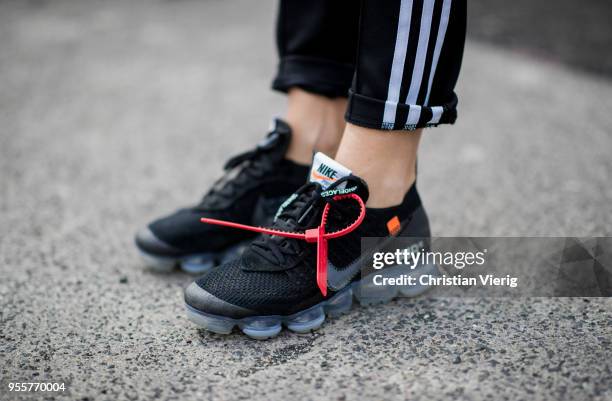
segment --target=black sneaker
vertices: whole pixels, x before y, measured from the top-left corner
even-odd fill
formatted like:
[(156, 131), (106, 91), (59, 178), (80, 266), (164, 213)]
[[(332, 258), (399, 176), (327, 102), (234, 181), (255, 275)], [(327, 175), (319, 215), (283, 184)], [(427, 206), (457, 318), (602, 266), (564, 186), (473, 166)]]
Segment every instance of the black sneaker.
[[(373, 295), (356, 289), (362, 279), (361, 237), (380, 237), (378, 245), (395, 236), (411, 237), (418, 248), (426, 248), (430, 233), (428, 221), (415, 186), (410, 189), (400, 205), (391, 208), (373, 209), (362, 207), (368, 196), (367, 184), (343, 166), (318, 152), (313, 163), (310, 182), (302, 187), (280, 207), (271, 230), (251, 227), (242, 228), (276, 235), (262, 235), (245, 249), (241, 257), (208, 272), (185, 289), (185, 299), (188, 317), (197, 325), (213, 332), (227, 334), (237, 325), (248, 336), (258, 339), (270, 338), (278, 334), (283, 324), (292, 331), (302, 333), (317, 329), (325, 319), (325, 315), (337, 315), (350, 309), (354, 295), (362, 304), (385, 302), (398, 295), (397, 291)], [(437, 274), (437, 268), (433, 265), (422, 265), (408, 274)], [(410, 295), (417, 295), (427, 287), (412, 287)], [(240, 227), (240, 225), (203, 219), (210, 223)], [(376, 274), (386, 274), (387, 270), (378, 270)]]
[(200, 217), (209, 217), (234, 221), (246, 224), (264, 225), (270, 223), (278, 207), (289, 195), (306, 182), (309, 168), (283, 158), (291, 140), (291, 128), (283, 121), (276, 119), (271, 131), (256, 148), (232, 158), (225, 165), (226, 173), (203, 198), (199, 204), (192, 207), (181, 209), (170, 215), (154, 221), (136, 234), (135, 242), (147, 265), (158, 271), (169, 271), (178, 266), (189, 273), (201, 273), (213, 266), (232, 257), (242, 247), (246, 246), (256, 234), (250, 232), (230, 229), (218, 226), (201, 224)]

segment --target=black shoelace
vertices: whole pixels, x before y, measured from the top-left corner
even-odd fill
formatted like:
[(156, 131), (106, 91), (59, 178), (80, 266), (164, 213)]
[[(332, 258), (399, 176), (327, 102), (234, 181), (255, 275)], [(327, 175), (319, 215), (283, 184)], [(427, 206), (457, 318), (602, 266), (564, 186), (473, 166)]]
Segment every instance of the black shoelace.
[(217, 208), (223, 201), (235, 198), (239, 193), (239, 189), (248, 185), (250, 181), (260, 179), (271, 170), (271, 163), (267, 155), (267, 149), (258, 148), (242, 153), (230, 159), (224, 166), (225, 174), (215, 182), (210, 190), (206, 193), (197, 207), (201, 209)]
[[(295, 197), (276, 217), (273, 228), (282, 231), (304, 231), (309, 228), (316, 226), (326, 203), (332, 203), (333, 211), (330, 220), (338, 223), (346, 220), (348, 213), (355, 213), (355, 205), (349, 205), (345, 202), (337, 202), (331, 197), (322, 197), (320, 184), (309, 183), (302, 187), (295, 193)], [(275, 265), (284, 265), (289, 258), (300, 255), (308, 245), (305, 241), (265, 234), (253, 242), (250, 248), (256, 253)]]

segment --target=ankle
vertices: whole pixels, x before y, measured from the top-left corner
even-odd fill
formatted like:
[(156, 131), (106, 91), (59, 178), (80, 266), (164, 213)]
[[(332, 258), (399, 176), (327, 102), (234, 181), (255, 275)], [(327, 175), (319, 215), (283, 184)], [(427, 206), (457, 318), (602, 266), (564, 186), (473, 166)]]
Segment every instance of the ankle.
[(401, 204), (407, 192), (415, 184), (415, 175), (402, 176), (398, 175), (397, 177), (390, 175), (386, 176), (383, 174), (381, 175), (377, 175), (377, 178), (364, 179), (369, 185), (370, 195), (367, 204), (368, 207), (373, 208), (387, 208)]
[(335, 160), (352, 170), (354, 174), (365, 180), (371, 193), (366, 206), (374, 208), (382, 208), (394, 206), (401, 203), (405, 194), (415, 182), (416, 176), (416, 155), (421, 134), (421, 130), (409, 132), (383, 131), (363, 128), (348, 124)]
[(289, 90), (288, 101), (288, 106), (286, 120), (293, 130), (292, 141), (286, 155), (288, 159), (304, 164), (310, 164), (314, 150), (321, 151), (332, 156), (336, 153), (345, 126), (343, 115), (346, 104), (346, 99), (339, 98), (333, 99), (307, 92), (298, 88)]

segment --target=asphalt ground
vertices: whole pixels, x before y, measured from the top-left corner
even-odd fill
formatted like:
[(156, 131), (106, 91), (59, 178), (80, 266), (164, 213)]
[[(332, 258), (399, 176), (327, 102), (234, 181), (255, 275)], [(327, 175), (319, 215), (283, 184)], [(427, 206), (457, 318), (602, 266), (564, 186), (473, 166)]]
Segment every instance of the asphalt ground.
[[(268, 90), (275, 63), (273, 38), (274, 2), (227, 1), (81, 2), (5, 1), (0, 3), (0, 380), (0, 399), (42, 398), (103, 400), (186, 399), (314, 399), (609, 400), (612, 396), (612, 303), (609, 298), (441, 298), (399, 299), (384, 306), (357, 308), (306, 336), (285, 332), (272, 341), (258, 342), (237, 334), (223, 337), (197, 330), (184, 317), (181, 291), (192, 279), (184, 274), (159, 275), (143, 270), (132, 243), (133, 232), (150, 219), (197, 200), (219, 174), (224, 159), (251, 146), (264, 134), (270, 116), (283, 113), (283, 97)], [(610, 236), (612, 231), (612, 83), (605, 74), (591, 74), (559, 59), (537, 58), (474, 34), (468, 42), (459, 86), (460, 116), (456, 125), (426, 131), (420, 156), (419, 184), (435, 235), (506, 236)], [(9, 394), (7, 382), (65, 382), (64, 394)]]

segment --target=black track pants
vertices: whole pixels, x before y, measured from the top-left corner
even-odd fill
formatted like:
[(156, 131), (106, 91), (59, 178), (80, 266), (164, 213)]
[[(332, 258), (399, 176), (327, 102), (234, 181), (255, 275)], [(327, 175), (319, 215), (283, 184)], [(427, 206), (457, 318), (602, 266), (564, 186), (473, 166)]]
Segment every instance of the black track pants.
[(277, 41), (280, 60), (278, 71), (272, 88), (286, 92), (292, 87), (299, 87), (310, 92), (331, 97), (349, 96), (346, 121), (362, 127), (391, 130), (407, 130), (446, 123), (453, 123), (456, 119), (457, 97), (454, 90), (461, 64), (466, 30), (466, 0), (281, 0), (277, 25)]

